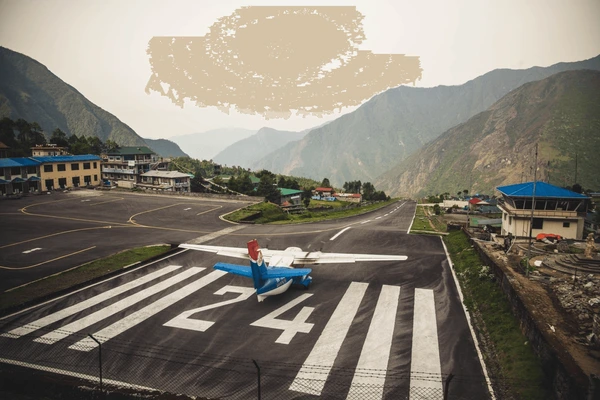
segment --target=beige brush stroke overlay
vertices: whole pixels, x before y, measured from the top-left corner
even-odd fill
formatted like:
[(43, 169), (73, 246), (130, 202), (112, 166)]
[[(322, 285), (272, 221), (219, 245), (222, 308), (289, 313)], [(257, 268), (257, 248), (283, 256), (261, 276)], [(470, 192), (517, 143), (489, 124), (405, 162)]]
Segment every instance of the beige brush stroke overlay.
[[(357, 48), (365, 38), (362, 25), (363, 15), (353, 6), (338, 6), (324, 7), (250, 6), (237, 9), (233, 14), (217, 19), (205, 36), (175, 37), (152, 37), (147, 50), (152, 72), (145, 90), (149, 94), (153, 91), (167, 97), (175, 104), (183, 108), (186, 99), (199, 107), (216, 107), (228, 115), (232, 107), (240, 113), (262, 115), (265, 119), (290, 118), (295, 110), (296, 115), (321, 117), (346, 107), (356, 106), (375, 95), (392, 87), (415, 82), (421, 77), (420, 57), (401, 54), (377, 54)], [(325, 67), (333, 62), (337, 63), (333, 69)]]

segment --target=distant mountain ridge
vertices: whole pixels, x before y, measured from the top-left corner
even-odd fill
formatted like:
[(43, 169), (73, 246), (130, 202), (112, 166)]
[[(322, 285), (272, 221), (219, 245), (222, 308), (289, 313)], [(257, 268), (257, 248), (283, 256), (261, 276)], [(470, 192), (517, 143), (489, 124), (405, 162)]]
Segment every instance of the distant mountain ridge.
[[(381, 176), (374, 184), (394, 196), (415, 196), (445, 193), (454, 194), (466, 188), (473, 192), (492, 194), (496, 186), (533, 180), (535, 146), (538, 142), (537, 178), (559, 186), (580, 184), (585, 188), (600, 189), (600, 174), (598, 170), (598, 157), (600, 148), (600, 72), (593, 69), (561, 72), (539, 81), (527, 83), (509, 93), (486, 110), (474, 116), (464, 123), (452, 128)], [(576, 155), (578, 159), (577, 178), (575, 183), (575, 159)]]
[(177, 144), (169, 140), (165, 139), (154, 139), (144, 138), (144, 141), (149, 145), (147, 146), (162, 157), (190, 157), (185, 153), (183, 152)]
[(454, 126), (463, 123), (476, 114), (483, 111), (512, 90), (526, 83), (545, 78), (561, 71), (584, 69), (600, 70), (600, 55), (588, 60), (570, 63), (561, 63), (548, 67), (535, 67), (523, 70), (498, 69), (485, 74), (462, 85), (419, 88), (404, 86), (388, 90), (374, 97), (356, 110), (339, 118), (320, 128), (313, 130), (301, 140), (290, 143), (273, 153), (266, 155), (253, 166), (258, 169), (263, 168), (288, 175), (304, 176), (319, 180), (328, 177), (333, 184), (340, 186), (345, 182), (354, 180), (373, 181), (426, 144)]
[(229, 146), (241, 140), (248, 138), (258, 131), (240, 128), (221, 128), (199, 133), (195, 133), (170, 137), (169, 139), (177, 144), (181, 149), (192, 157), (199, 160), (211, 160), (219, 153)]
[(216, 155), (213, 160), (218, 163), (232, 166), (234, 165), (249, 168), (253, 167), (256, 162), (261, 159), (267, 154), (274, 152), (291, 142), (297, 141), (303, 138), (312, 128), (304, 130), (300, 132), (290, 131), (282, 131), (267, 127), (263, 127), (253, 135), (249, 137), (234, 143)]
[(14, 120), (21, 118), (29, 122), (37, 122), (48, 136), (58, 127), (69, 136), (73, 135), (90, 137), (95, 136), (99, 138), (104, 142), (109, 139), (123, 146), (146, 146), (144, 140), (132, 129), (113, 115), (94, 104), (74, 88), (63, 81), (42, 64), (32, 58), (0, 46), (0, 118), (8, 117)]

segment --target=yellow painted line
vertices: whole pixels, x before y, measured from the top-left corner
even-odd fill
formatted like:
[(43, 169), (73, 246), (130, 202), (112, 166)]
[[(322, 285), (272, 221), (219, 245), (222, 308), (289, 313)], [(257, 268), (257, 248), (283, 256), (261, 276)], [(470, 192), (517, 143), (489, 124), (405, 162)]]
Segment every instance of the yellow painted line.
[[(89, 230), (104, 229), (110, 229), (111, 227), (110, 225), (108, 226), (96, 227), (82, 228), (71, 230), (58, 232), (51, 234), (18, 242), (2, 246), (0, 248), (1, 249), (18, 245), (47, 238), (64, 234), (76, 232)], [(132, 227), (128, 225), (118, 226), (121, 227)]]
[(196, 215), (199, 215), (203, 214), (219, 209), (223, 207), (224, 206), (218, 206), (214, 208), (209, 210), (197, 213)]
[(46, 261), (40, 263), (25, 267), (10, 267), (0, 266), (0, 269), (13, 270), (21, 270), (33, 268), (37, 267), (41, 265), (45, 264), (58, 260), (90, 250), (95, 248), (97, 246), (93, 246), (76, 252), (75, 252), (62, 256)]
[(104, 224), (117, 225), (128, 226), (128, 223), (115, 222), (111, 221), (95, 220), (60, 216), (49, 215), (33, 213), (26, 211), (22, 208), (22, 213), (26, 215), (47, 218), (51, 218), (67, 220), (96, 223)]
[[(186, 204), (197, 204), (195, 203), (183, 202), (185, 203), (177, 203), (170, 205), (157, 208), (140, 212), (132, 215), (129, 219), (128, 222), (138, 225), (134, 220), (134, 218), (138, 216), (143, 214), (157, 211), (169, 208)], [(144, 225), (139, 225), (142, 226)]]

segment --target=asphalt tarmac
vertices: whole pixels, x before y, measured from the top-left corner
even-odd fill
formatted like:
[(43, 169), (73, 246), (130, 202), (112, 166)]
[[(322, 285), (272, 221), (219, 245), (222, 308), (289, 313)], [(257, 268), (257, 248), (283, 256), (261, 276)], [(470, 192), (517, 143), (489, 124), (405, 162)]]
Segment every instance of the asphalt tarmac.
[[(257, 238), (262, 248), (281, 249), (292, 246), (311, 251), (406, 255), (407, 261), (312, 265), (313, 282), (308, 290), (292, 289), (258, 303), (251, 280), (212, 269), (213, 263), (242, 261), (186, 249), (168, 258), (130, 269), (127, 273), (0, 320), (0, 345), (2, 362), (93, 379), (98, 376), (98, 345), (89, 335), (102, 343), (103, 375), (111, 384), (148, 388), (211, 398), (256, 398), (257, 366), (261, 372), (262, 398), (411, 398), (443, 399), (444, 384), (451, 373), (454, 377), (449, 387), (450, 398), (490, 398), (486, 381), (441, 239), (436, 236), (407, 234), (414, 216), (415, 203), (398, 202), (369, 214), (320, 223), (276, 226), (235, 225), (219, 220), (218, 215), (243, 205), (234, 203), (120, 196), (111, 194), (85, 202), (65, 196), (13, 210), (15, 214), (1, 214), (18, 222), (32, 218), (30, 224), (45, 227), (35, 241), (15, 245), (32, 234), (17, 228), (14, 235), (1, 236), (0, 245), (21, 249), (54, 245), (61, 249), (45, 258), (24, 260), (16, 249), (2, 262), (26, 266), (74, 249), (91, 247), (103, 240), (117, 246), (131, 247), (140, 243), (182, 241), (243, 248), (248, 240)], [(111, 252), (109, 244), (88, 251)], [(40, 258), (41, 250), (25, 254)], [(48, 220), (60, 225), (55, 232)], [(68, 232), (91, 227), (88, 231)]]

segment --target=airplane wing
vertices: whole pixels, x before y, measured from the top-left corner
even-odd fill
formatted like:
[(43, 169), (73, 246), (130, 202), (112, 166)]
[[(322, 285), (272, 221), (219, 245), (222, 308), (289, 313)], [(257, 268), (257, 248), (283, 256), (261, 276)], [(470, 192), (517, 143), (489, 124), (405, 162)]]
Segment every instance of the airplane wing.
[(287, 277), (285, 278), (300, 276), (304, 276), (309, 274), (313, 271), (309, 268), (288, 268), (272, 267), (267, 269), (266, 278), (276, 278)]
[(402, 261), (407, 259), (407, 256), (399, 255), (388, 255), (366, 254), (333, 253), (311, 252), (294, 252), (294, 264), (314, 264), (337, 263), (351, 263), (367, 261)]
[[(399, 255), (356, 254), (344, 253), (324, 253), (319, 251), (315, 252), (295, 251), (261, 249), (263, 256), (265, 262), (274, 267), (280, 264), (287, 266), (301, 264), (349, 263), (368, 261), (402, 261), (407, 260), (407, 256)], [(241, 248), (217, 246), (186, 244), (180, 244), (179, 247), (184, 248), (214, 253), (218, 255), (239, 258), (249, 260), (247, 248)], [(275, 258), (276, 264), (271, 264), (271, 258)], [(280, 261), (286, 261), (281, 264)]]
[(252, 274), (251, 267), (247, 266), (238, 265), (225, 263), (217, 263), (214, 265), (214, 269), (220, 270), (237, 275), (245, 277), (252, 278)]
[[(185, 244), (186, 243), (178, 245), (182, 248), (190, 249), (214, 253), (218, 255), (236, 258), (246, 259), (247, 260), (249, 259), (248, 252), (248, 248), (241, 248), (218, 246), (203, 245)], [(264, 253), (265, 261), (267, 261)]]

